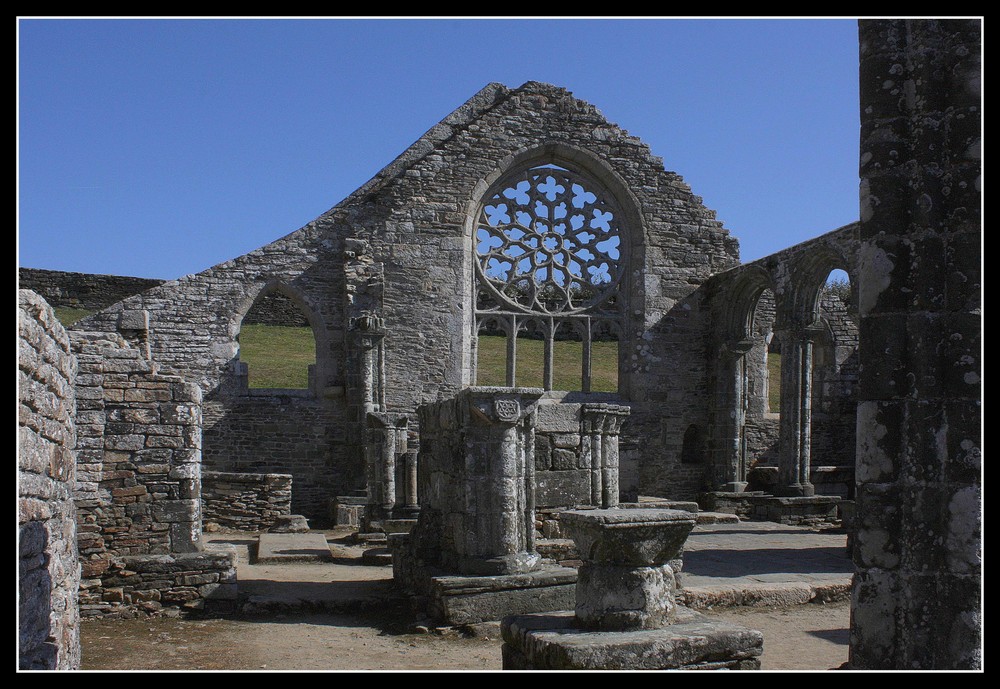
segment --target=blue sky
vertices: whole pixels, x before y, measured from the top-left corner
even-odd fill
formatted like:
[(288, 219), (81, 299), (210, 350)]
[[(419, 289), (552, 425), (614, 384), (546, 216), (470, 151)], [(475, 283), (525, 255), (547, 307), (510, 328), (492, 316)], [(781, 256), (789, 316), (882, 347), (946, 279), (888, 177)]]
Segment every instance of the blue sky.
[(21, 19), (18, 24), (18, 193), (19, 266), (171, 279), (193, 273), (257, 248), (307, 224), (363, 184), (426, 131), (491, 81), (515, 87), (531, 79), (557, 84), (598, 107), (608, 119), (644, 140), (669, 170), (679, 173), (740, 241), (743, 260), (751, 260), (854, 221), (858, 214), (858, 137), (857, 28), (855, 20), (672, 19), (510, 20), (377, 19), (279, 20), (157, 20)]

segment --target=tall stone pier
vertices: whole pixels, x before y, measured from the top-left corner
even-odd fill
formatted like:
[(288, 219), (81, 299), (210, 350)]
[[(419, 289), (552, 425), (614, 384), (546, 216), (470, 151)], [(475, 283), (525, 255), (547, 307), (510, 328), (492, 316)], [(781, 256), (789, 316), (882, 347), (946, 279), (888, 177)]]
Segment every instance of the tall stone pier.
[(975, 669), (982, 665), (981, 462), (981, 237), (980, 146), (981, 124), (981, 20), (866, 20), (860, 22), (861, 164), (860, 385), (858, 416), (856, 546), (852, 609), (850, 665), (857, 669)]

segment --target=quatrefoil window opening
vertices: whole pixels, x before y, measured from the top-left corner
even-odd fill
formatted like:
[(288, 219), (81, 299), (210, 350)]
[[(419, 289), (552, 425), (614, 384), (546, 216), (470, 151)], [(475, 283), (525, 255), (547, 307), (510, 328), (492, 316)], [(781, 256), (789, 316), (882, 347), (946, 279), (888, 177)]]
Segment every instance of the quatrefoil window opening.
[(616, 211), (596, 185), (575, 172), (552, 166), (530, 168), (517, 176), (509, 178), (484, 203), (476, 226), (476, 255), (479, 280), (500, 304), (519, 312), (553, 315), (581, 313), (611, 303), (621, 277), (621, 236)]

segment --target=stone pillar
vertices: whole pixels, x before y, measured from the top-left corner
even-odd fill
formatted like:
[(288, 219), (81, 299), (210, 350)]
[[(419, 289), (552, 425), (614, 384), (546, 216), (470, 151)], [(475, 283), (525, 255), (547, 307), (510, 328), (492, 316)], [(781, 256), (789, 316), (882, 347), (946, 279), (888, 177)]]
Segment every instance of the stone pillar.
[(781, 340), (781, 380), (779, 478), (775, 493), (782, 496), (811, 496), (816, 493), (810, 479), (811, 388), (812, 372), (812, 341), (806, 329), (785, 329), (774, 333)]
[(581, 409), (581, 425), (582, 437), (581, 466), (590, 468), (591, 480), (591, 504), (605, 508), (616, 507), (619, 503), (619, 436), (622, 425), (630, 413), (630, 407), (621, 405), (598, 403), (583, 405)]
[(854, 669), (903, 670), (976, 669), (982, 667), (981, 420), (981, 90), (981, 19), (953, 20), (864, 20), (860, 21), (861, 209), (859, 286), (860, 370), (857, 434), (857, 483), (850, 663)]
[(675, 577), (669, 561), (677, 556), (696, 521), (692, 513), (676, 510), (646, 509), (565, 511), (559, 519), (574, 540), (584, 562), (579, 571), (576, 593), (576, 619), (582, 628), (606, 631), (620, 631), (638, 629), (658, 629), (674, 622), (677, 614), (675, 598)]
[(746, 420), (748, 408), (748, 384), (747, 355), (753, 347), (753, 340), (742, 340), (727, 347), (722, 355), (725, 359), (723, 369), (728, 373), (727, 379), (732, 386), (731, 394), (725, 397), (733, 400), (729, 412), (730, 424), (732, 436), (731, 441), (731, 451), (724, 469), (722, 490), (732, 492), (742, 492), (746, 486)]
[(356, 402), (365, 412), (382, 411), (384, 406), (382, 347), (385, 335), (385, 331), (382, 319), (370, 313), (354, 319), (350, 333), (350, 343), (355, 360), (354, 383)]
[(396, 469), (399, 458), (406, 455), (407, 449), (408, 419), (405, 415), (385, 412), (371, 412), (367, 414), (368, 432), (365, 448), (367, 491), (368, 502), (366, 508), (364, 529), (369, 531), (380, 522), (391, 517), (397, 502)]
[(415, 518), (419, 511), (418, 482), (418, 451), (411, 449), (405, 455), (405, 493), (401, 512), (401, 516), (405, 518)]
[(472, 575), (513, 574), (532, 570), (540, 558), (534, 551), (534, 432), (537, 402), (544, 391), (534, 388), (473, 387), (462, 390), (456, 398), (420, 406), (421, 444), (420, 467), (421, 495), (420, 520), (413, 533), (421, 556), (447, 570)]

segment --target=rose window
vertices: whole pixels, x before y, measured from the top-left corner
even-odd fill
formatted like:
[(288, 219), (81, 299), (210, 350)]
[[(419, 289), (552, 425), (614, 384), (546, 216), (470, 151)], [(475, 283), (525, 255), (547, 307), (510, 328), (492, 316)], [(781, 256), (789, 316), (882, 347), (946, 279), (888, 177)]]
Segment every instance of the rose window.
[(574, 172), (551, 166), (531, 168), (516, 177), (508, 178), (501, 188), (485, 200), (476, 225), (476, 263), (480, 284), (498, 307), (516, 311), (555, 315), (566, 315), (583, 312), (609, 303), (616, 292), (621, 275), (621, 236), (616, 212), (598, 186)]

